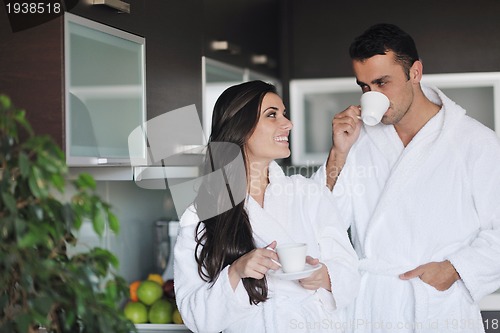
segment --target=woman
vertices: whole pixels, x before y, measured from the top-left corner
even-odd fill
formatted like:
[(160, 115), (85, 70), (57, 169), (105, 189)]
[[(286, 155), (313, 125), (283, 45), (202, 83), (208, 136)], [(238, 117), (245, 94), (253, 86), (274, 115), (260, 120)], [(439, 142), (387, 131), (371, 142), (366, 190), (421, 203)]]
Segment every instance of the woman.
[[(181, 218), (181, 227), (175, 247), (174, 279), (177, 304), (186, 325), (195, 332), (342, 332), (348, 325), (340, 308), (347, 307), (356, 295), (359, 281), (356, 255), (332, 205), (328, 189), (301, 176), (287, 177), (274, 160), (290, 156), (288, 138), (292, 125), (285, 115), (285, 108), (274, 87), (261, 81), (253, 81), (231, 87), (224, 91), (215, 104), (207, 157), (207, 173), (194, 204), (188, 208)], [(317, 268), (310, 276), (294, 280), (288, 275), (279, 273), (278, 257), (274, 249), (278, 244), (301, 242), (308, 244), (307, 265)], [(238, 157), (243, 161), (239, 168)]]

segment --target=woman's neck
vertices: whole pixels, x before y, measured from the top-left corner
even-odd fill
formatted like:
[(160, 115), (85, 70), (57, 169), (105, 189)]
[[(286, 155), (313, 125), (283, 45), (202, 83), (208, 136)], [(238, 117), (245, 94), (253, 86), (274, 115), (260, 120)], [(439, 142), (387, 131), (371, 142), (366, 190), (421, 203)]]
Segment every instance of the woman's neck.
[(269, 161), (261, 161), (257, 162), (253, 161), (249, 161), (248, 178), (248, 191), (250, 195), (253, 199), (257, 201), (262, 208), (263, 206), (264, 196), (266, 188), (269, 183)]

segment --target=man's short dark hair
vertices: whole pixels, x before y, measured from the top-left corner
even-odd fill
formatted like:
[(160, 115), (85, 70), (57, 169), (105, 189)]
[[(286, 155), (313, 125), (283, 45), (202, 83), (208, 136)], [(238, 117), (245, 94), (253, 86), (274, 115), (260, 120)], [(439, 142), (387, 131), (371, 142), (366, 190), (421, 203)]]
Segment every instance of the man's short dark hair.
[(396, 60), (402, 65), (408, 80), (409, 78), (409, 70), (415, 61), (419, 60), (419, 58), (415, 43), (412, 37), (397, 26), (392, 24), (383, 23), (372, 26), (362, 34), (356, 38), (351, 45), (349, 51), (351, 59), (361, 61), (363, 61), (376, 55), (384, 55), (389, 51), (395, 52)]

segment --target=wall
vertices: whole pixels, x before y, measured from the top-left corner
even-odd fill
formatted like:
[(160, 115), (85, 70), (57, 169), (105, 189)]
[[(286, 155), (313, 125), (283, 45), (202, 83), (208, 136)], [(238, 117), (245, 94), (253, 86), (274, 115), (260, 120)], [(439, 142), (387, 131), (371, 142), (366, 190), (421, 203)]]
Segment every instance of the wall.
[(352, 77), (348, 48), (352, 40), (372, 24), (383, 22), (396, 24), (413, 36), (424, 64), (424, 73), (438, 73), (500, 71), (500, 22), (498, 18), (500, 13), (500, 2), (496, 0), (479, 0), (475, 2), (444, 0), (437, 1), (425, 0), (411, 3), (395, 0), (387, 0), (382, 2), (361, 0), (357, 2), (317, 0), (308, 1), (290, 0), (287, 11), (290, 44), (285, 52), (289, 55), (291, 61), (287, 70), (290, 78)]
[[(204, 20), (203, 28), (204, 44), (203, 52), (205, 56), (243, 68), (248, 68), (275, 77), (279, 76), (281, 62), (280, 55), (280, 29), (283, 17), (280, 8), (280, 0), (240, 0), (236, 1), (220, 0), (204, 0), (203, 16)], [(213, 51), (209, 44), (215, 40), (226, 40), (238, 46), (241, 51), (237, 54), (231, 54), (227, 52)], [(260, 55), (265, 54), (274, 61), (275, 66), (261, 65), (256, 65), (251, 62), (251, 57), (255, 54)]]

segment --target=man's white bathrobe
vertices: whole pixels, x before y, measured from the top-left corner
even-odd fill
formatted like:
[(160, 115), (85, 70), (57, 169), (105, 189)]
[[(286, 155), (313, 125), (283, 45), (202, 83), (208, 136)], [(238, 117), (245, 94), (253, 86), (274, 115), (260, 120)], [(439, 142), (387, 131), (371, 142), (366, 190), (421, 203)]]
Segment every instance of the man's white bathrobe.
[(296, 281), (281, 280), (267, 274), (269, 299), (257, 305), (251, 305), (241, 281), (234, 292), (228, 278), (228, 266), (224, 268), (213, 285), (207, 283), (200, 278), (195, 260), (195, 229), (199, 220), (193, 206), (187, 209), (180, 221), (181, 226), (174, 250), (174, 275), (176, 298), (179, 310), (187, 327), (196, 332), (232, 332), (236, 333), (293, 332), (342, 332), (345, 327), (345, 307), (353, 302), (359, 288), (358, 260), (350, 242), (344, 224), (339, 221), (337, 212), (331, 209), (331, 196), (325, 186), (301, 176), (287, 177), (276, 163), (272, 162), (269, 168), (270, 185), (266, 189), (263, 208), (249, 196), (246, 205), (257, 247), (265, 247), (276, 239), (278, 245), (291, 242), (304, 242), (308, 244), (308, 255), (317, 258), (327, 266), (331, 280), (332, 293), (322, 289), (315, 291), (303, 289)]
[[(354, 332), (484, 332), (477, 302), (500, 287), (500, 142), (495, 133), (466, 115), (464, 110), (448, 98), (438, 89), (423, 87), (426, 97), (443, 108), (417, 134), (405, 149), (393, 126), (380, 124), (374, 127), (364, 126), (359, 138), (349, 153), (347, 162), (334, 188), (335, 203), (345, 220), (350, 222), (354, 246), (360, 258), (360, 268), (362, 275), (361, 288), (355, 304), (352, 321)], [(399, 279), (398, 275), (428, 262), (438, 262), (449, 260), (462, 278), (445, 291), (439, 291), (417, 278), (406, 281)], [(323, 169), (314, 176), (323, 183), (325, 175)]]

